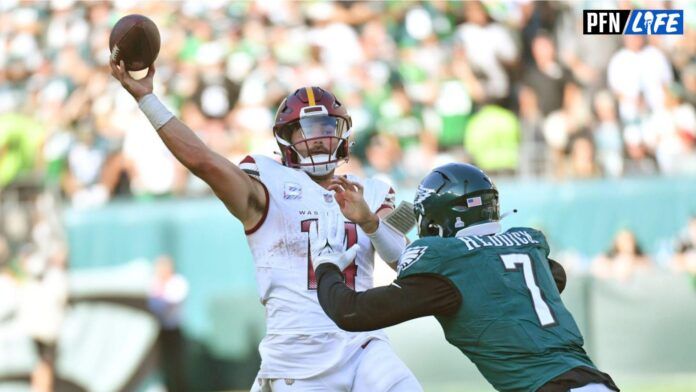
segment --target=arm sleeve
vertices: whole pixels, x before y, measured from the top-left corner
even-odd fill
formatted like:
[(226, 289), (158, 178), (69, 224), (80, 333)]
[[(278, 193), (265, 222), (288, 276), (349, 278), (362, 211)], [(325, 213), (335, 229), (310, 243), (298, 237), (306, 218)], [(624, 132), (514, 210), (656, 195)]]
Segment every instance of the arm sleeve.
[(394, 264), (398, 260), (404, 249), (407, 245), (407, 241), (404, 235), (391, 227), (381, 219), (379, 219), (377, 230), (373, 233), (366, 233), (370, 240), (376, 252), (383, 260), (389, 264)]
[(378, 287), (362, 292), (355, 292), (345, 285), (343, 276), (335, 265), (327, 263), (317, 267), (318, 295), (319, 301), (326, 314), (342, 329), (349, 331), (367, 331), (383, 328), (412, 319), (429, 315), (450, 315), (457, 311), (462, 301), (460, 293), (449, 279), (435, 274), (417, 275), (397, 279), (390, 286)]
[(566, 285), (567, 280), (565, 270), (561, 264), (552, 259), (548, 258), (549, 266), (553, 277), (559, 292), (562, 293)]

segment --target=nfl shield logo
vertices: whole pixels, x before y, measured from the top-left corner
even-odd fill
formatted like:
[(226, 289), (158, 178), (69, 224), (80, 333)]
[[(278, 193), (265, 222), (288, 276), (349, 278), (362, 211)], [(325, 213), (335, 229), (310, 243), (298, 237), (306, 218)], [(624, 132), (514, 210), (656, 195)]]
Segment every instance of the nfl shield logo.
[(328, 193), (330, 194), (325, 194), (323, 195), (325, 203), (332, 203), (334, 199), (332, 194)]

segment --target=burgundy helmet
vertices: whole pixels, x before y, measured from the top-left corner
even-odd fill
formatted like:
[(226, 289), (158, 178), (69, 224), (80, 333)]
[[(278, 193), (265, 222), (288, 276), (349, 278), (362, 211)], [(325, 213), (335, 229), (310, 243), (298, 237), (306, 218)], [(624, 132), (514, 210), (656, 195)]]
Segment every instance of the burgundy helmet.
[[(281, 151), (282, 161), (287, 167), (299, 168), (311, 175), (321, 176), (329, 173), (336, 168), (338, 162), (347, 160), (349, 155), (349, 147), (348, 140), (352, 123), (351, 119), (344, 105), (330, 92), (318, 87), (303, 87), (286, 97), (282, 102), (277, 110), (273, 129), (274, 135)], [(313, 142), (319, 139), (329, 139), (329, 151), (319, 151), (311, 152), (313, 148)], [(292, 141), (292, 135), (298, 129), (301, 133), (301, 139)], [(301, 144), (308, 155), (302, 155), (296, 148)]]

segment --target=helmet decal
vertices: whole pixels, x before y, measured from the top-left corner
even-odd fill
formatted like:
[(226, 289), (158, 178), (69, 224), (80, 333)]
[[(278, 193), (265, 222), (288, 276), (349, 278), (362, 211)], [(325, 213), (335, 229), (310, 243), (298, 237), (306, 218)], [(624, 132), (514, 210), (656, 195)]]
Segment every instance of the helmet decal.
[(397, 270), (399, 273), (404, 270), (411, 266), (420, 259), (425, 252), (429, 246), (411, 246), (404, 250), (404, 251), (397, 262)]
[(414, 200), (414, 206), (419, 205), (420, 205), (422, 209), (422, 202), (426, 199), (437, 192), (433, 189), (428, 188), (421, 186), (423, 185), (419, 185), (417, 189), (417, 193), (416, 196)]
[(308, 99), (309, 106), (316, 106), (316, 104), (314, 96), (313, 88), (309, 87), (305, 87), (306, 92)]

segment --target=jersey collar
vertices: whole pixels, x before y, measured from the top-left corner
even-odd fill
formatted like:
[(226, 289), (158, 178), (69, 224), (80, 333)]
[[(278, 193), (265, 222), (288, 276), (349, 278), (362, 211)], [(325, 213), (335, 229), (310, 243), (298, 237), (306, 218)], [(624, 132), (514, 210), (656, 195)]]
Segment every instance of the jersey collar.
[(501, 230), (501, 226), (499, 222), (488, 222), (464, 228), (460, 230), (456, 233), (455, 237), (463, 237), (475, 235), (491, 235), (499, 233)]

